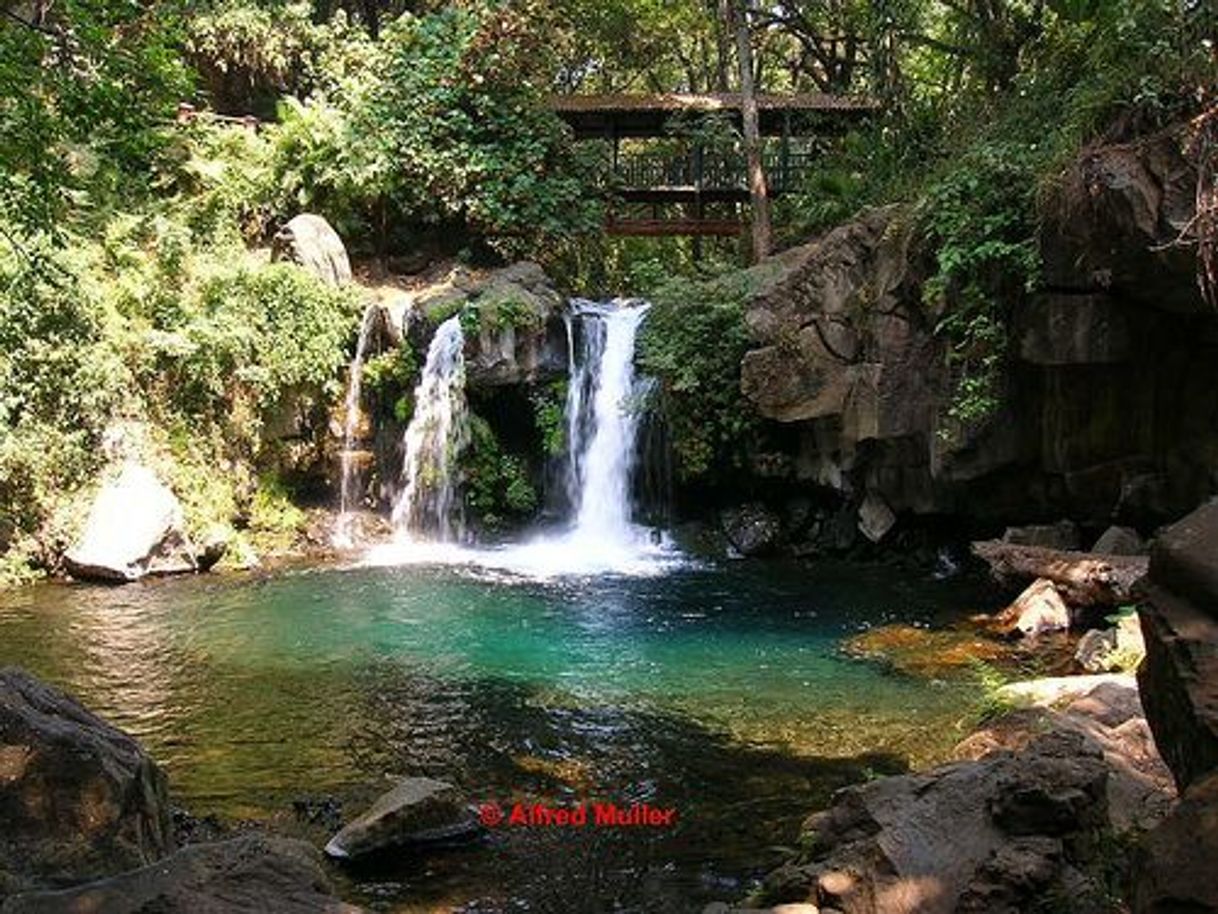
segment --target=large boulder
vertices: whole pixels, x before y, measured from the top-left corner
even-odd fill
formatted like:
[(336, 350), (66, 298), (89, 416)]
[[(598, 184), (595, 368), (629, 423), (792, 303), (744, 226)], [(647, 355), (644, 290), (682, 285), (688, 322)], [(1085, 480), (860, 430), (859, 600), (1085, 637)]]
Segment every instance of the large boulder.
[(227, 841), (190, 845), (158, 863), (116, 876), (65, 890), (29, 893), (9, 897), (0, 908), (0, 914), (60, 914), (67, 911), (94, 914), (297, 914), (358, 914), (359, 909), (336, 899), (320, 863), (318, 851), (302, 841), (249, 835)]
[(1133, 914), (1213, 914), (1218, 911), (1218, 877), (1215, 873), (1215, 862), (1218, 858), (1218, 772), (1191, 786), (1164, 822), (1147, 837), (1135, 859)]
[(721, 515), (721, 522), (724, 533), (732, 547), (742, 556), (760, 556), (772, 553), (777, 549), (782, 537), (782, 522), (778, 514), (759, 503), (750, 503), (723, 511)]
[(925, 773), (884, 778), (838, 791), (830, 808), (809, 818), (805, 838), (810, 851), (766, 877), (760, 897), (769, 904), (804, 903), (849, 914), (1024, 914), (1051, 897), (1071, 898), (1073, 911), (1104, 910), (1108, 885), (1095, 875), (1111, 868), (1106, 848), (1093, 841), (1096, 831), (1120, 833), (1153, 827), (1166, 815), (1171, 799), (1170, 777), (1155, 752), (1131, 684), (1105, 680), (1060, 712), (1042, 707), (1023, 708), (990, 722), (958, 747), (959, 761)]
[(435, 843), (473, 835), (479, 830), (477, 822), (453, 785), (425, 777), (405, 778), (392, 789), (377, 799), (369, 809), (338, 832), (324, 848), (327, 855), (340, 859), (357, 858), (398, 846)]
[(185, 532), (182, 507), (173, 492), (160, 482), (152, 471), (136, 463), (127, 462), (116, 478), (104, 484), (92, 504), (83, 533), (63, 558), (68, 571), (76, 578), (118, 582), (134, 581), (150, 573), (190, 572), (197, 568), (193, 549)]
[(1193, 217), (1197, 174), (1180, 150), (1191, 131), (1183, 125), (1137, 141), (1090, 147), (1065, 173), (1041, 207), (1044, 292), (1006, 300), (1004, 333), (1012, 344), (995, 392), (1001, 402), (986, 417), (961, 418), (963, 382), (951, 356), (947, 317), (960, 310), (957, 292), (926, 289), (937, 251), (910, 228), (916, 221), (907, 208), (868, 209), (824, 235), (754, 269), (774, 276), (756, 285), (744, 317), (753, 342), (741, 361), (741, 391), (759, 416), (794, 427), (784, 440), (765, 447), (786, 452), (792, 488), (811, 484), (831, 488), (851, 502), (863, 491), (876, 491), (898, 514), (963, 514), (995, 524), (1063, 514), (1091, 527), (1113, 522), (1155, 528), (1213, 493), (1218, 436), (1211, 393), (1218, 385), (1218, 317), (1198, 293), (1194, 252), (1174, 242)]
[(410, 323), (416, 334), (427, 334), (444, 318), (461, 311), (466, 334), (465, 354), (467, 387), (485, 388), (542, 382), (563, 376), (568, 367), (568, 338), (563, 316), (565, 300), (539, 265), (525, 261), (492, 271), (479, 271), (457, 268), (442, 280), (418, 292), (410, 308), (416, 319)]
[(349, 283), (352, 278), (350, 262), (341, 238), (324, 217), (314, 214), (304, 213), (291, 218), (275, 235), (272, 242), (272, 255), (275, 260), (285, 260), (302, 266), (327, 284), (337, 286)]
[(24, 888), (67, 885), (155, 862), (173, 849), (165, 776), (136, 741), (80, 706), (73, 699), (16, 668), (0, 669), (0, 896)]
[(1054, 887), (1069, 864), (1068, 851), (1072, 837), (1105, 821), (1107, 769), (1101, 753), (1076, 733), (1051, 732), (1038, 737), (1018, 753), (998, 751), (980, 761), (954, 763), (926, 773), (885, 778), (838, 792), (830, 810), (812, 816), (805, 825), (814, 850), (808, 862), (779, 870), (767, 879), (768, 900), (779, 902), (811, 901), (850, 914), (951, 914), (955, 912), (1021, 912)]
[(1160, 533), (1152, 552), (1144, 600), (1139, 606), (1147, 656), (1138, 673), (1142, 695), (1158, 746), (1182, 789), (1218, 769), (1218, 502), (1209, 503)]

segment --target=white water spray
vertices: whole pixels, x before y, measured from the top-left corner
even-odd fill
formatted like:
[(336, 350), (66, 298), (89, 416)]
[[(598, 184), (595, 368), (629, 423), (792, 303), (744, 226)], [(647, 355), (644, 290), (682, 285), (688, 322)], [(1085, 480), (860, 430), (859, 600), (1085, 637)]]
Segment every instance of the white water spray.
[(393, 507), (392, 519), (400, 539), (457, 542), (464, 536), (458, 479), (458, 457), (468, 441), (468, 421), (465, 391), (464, 339), (458, 315), (440, 324), (431, 342), (420, 380), (414, 392), (414, 412), (403, 439), (404, 455), (402, 473), (403, 487)]
[(566, 408), (568, 416), (568, 458), (567, 487), (575, 511), (572, 538), (615, 548), (635, 544), (641, 531), (631, 524), (631, 494), (638, 424), (633, 357), (638, 328), (646, 312), (647, 305), (615, 302), (608, 305), (586, 302), (574, 302), (571, 314), (582, 322), (582, 345), (579, 359), (573, 356)]
[[(636, 301), (617, 301), (605, 304), (575, 300), (567, 317), (570, 374), (566, 405), (567, 455), (564, 485), (572, 511), (569, 526), (561, 532), (543, 535), (526, 542), (479, 549), (461, 548), (453, 535), (421, 543), (418, 535), (372, 551), (365, 561), (370, 564), (443, 563), (545, 579), (563, 576), (601, 574), (654, 575), (686, 562), (679, 553), (654, 532), (632, 522), (632, 496), (639, 421), (637, 402), (642, 383), (634, 374), (633, 360), (636, 335), (649, 306)], [(436, 417), (418, 428), (435, 428), (426, 451), (436, 455), (436, 441), (451, 441), (444, 454), (454, 457), (466, 439), (440, 430), (460, 425), (464, 436), (464, 396), (456, 389), (457, 365), (444, 372), (438, 347), (449, 346), (438, 331), (416, 397), (416, 416), (406, 437), (412, 438), (424, 412), (437, 412)], [(455, 502), (452, 468), (437, 473), (435, 457), (422, 461), (434, 478), (446, 481), (444, 501)], [(397, 508), (419, 501), (406, 495), (412, 488), (409, 481)], [(429, 508), (423, 514), (431, 519), (445, 513)], [(428, 533), (427, 527), (411, 526), (415, 532)], [(444, 413), (460, 413), (461, 423)]]

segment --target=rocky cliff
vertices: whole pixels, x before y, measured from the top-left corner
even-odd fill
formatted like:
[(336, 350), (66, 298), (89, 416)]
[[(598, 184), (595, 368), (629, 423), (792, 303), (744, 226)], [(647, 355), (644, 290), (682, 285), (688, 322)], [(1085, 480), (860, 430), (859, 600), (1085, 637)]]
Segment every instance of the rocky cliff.
[(1008, 347), (1001, 408), (977, 426), (963, 429), (947, 418), (952, 384), (935, 306), (923, 302), (924, 265), (909, 210), (897, 206), (871, 210), (786, 258), (789, 268), (751, 301), (746, 320), (755, 345), (742, 361), (742, 390), (761, 415), (790, 430), (788, 452), (767, 464), (783, 466), (788, 482), (805, 489), (828, 489), (852, 504), (915, 514), (963, 514), (987, 523), (1067, 517), (1098, 527), (1115, 521), (1148, 528), (1179, 516), (1218, 490), (1218, 404), (1212, 396), (1218, 377), (1218, 317), (1199, 295), (1193, 251), (1173, 245), (1193, 213), (1196, 175), (1171, 132), (1130, 144), (1100, 147), (1087, 152), (1065, 172), (1041, 208), (1042, 283), (1007, 318)]

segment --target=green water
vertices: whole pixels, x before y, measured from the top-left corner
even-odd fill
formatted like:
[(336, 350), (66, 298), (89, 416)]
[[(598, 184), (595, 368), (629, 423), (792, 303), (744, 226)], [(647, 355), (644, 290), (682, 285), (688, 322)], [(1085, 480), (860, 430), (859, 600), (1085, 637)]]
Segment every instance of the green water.
[[(837, 655), (838, 642), (864, 625), (897, 620), (935, 622), (976, 608), (984, 597), (968, 584), (934, 581), (887, 567), (740, 565), (678, 570), (662, 576), (531, 583), (456, 569), (316, 569), (249, 577), (206, 577), (148, 582), (117, 589), (47, 585), (0, 596), (0, 664), (19, 664), (75, 693), (84, 703), (138, 737), (168, 772), (175, 802), (196, 814), (289, 821), (297, 797), (334, 797), (351, 816), (394, 775), (425, 774), (455, 781), (476, 801), (540, 800), (569, 803), (588, 797), (678, 808), (678, 826), (647, 834), (502, 828), (481, 844), (350, 876), (347, 894), (375, 908), (397, 911), (697, 910), (709, 900), (738, 898), (796, 837), (800, 820), (838, 787), (868, 775), (933, 762), (964, 734), (969, 685), (907, 680)], [(323, 840), (321, 826), (298, 826), (308, 837)]]

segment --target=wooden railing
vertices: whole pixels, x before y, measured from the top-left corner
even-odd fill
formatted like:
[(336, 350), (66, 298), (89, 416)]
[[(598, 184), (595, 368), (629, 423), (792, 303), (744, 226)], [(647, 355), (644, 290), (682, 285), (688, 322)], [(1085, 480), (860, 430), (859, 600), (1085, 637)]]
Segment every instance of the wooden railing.
[[(692, 153), (677, 154), (646, 152), (620, 154), (612, 171), (611, 187), (618, 190), (673, 190), (715, 192), (733, 191), (748, 192), (746, 163), (742, 155), (701, 152), (695, 149)], [(765, 153), (762, 160), (771, 194), (795, 191), (803, 186), (814, 165), (814, 154), (801, 151), (775, 151)]]

